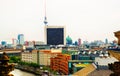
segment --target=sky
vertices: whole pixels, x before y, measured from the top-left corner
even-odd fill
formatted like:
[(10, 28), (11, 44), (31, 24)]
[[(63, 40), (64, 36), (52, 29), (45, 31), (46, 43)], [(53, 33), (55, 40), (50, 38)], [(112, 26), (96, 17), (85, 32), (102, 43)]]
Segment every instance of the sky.
[[(89, 41), (100, 40), (104, 41), (106, 38), (110, 41), (117, 39), (114, 35), (114, 31), (115, 32), (120, 30), (120, 0), (46, 0), (46, 14), (49, 27), (50, 26), (65, 26), (66, 28), (66, 37), (69, 35), (73, 40), (74, 41), (79, 39), (77, 38), (81, 38), (83, 42), (84, 41), (86, 40)], [(25, 40), (31, 41), (32, 40), (40, 41), (44, 41), (44, 22), (43, 24), (45, 13), (45, 0), (0, 0), (0, 41), (4, 41), (3, 40), (7, 41), (11, 41), (12, 38), (17, 38), (17, 35), (20, 34), (24, 34), (25, 38)]]

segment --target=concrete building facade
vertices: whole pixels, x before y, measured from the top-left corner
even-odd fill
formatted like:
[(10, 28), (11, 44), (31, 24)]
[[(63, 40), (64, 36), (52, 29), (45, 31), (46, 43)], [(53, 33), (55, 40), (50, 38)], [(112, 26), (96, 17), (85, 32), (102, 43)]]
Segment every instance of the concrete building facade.
[(22, 60), (22, 61), (26, 62), (30, 62), (31, 64), (31, 62), (36, 63), (41, 65), (50, 66), (50, 58), (52, 57), (56, 57), (57, 55), (62, 53), (62, 50), (60, 49), (51, 49), (49, 50), (34, 50), (30, 52), (22, 52), (21, 56)]
[(27, 62), (33, 63), (31, 62), (36, 63), (37, 63), (37, 50), (33, 50), (32, 52), (26, 51), (27, 52), (23, 52), (22, 51), (21, 56), (22, 61)]
[(59, 72), (60, 73), (64, 73), (62, 74), (68, 75), (69, 72), (68, 67), (68, 60), (72, 59), (71, 58), (70, 55), (66, 54), (60, 54), (55, 57), (53, 57), (49, 60), (51, 60), (50, 67), (51, 69)]

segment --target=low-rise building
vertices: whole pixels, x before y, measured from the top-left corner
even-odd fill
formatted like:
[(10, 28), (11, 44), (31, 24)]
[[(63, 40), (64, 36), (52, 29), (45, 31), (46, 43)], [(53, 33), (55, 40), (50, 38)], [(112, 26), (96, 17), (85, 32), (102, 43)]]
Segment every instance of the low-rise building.
[(62, 50), (60, 49), (52, 49), (48, 50), (35, 50), (22, 52), (21, 56), (22, 60), (22, 61), (26, 62), (30, 62), (31, 64), (31, 62), (36, 63), (41, 65), (50, 66), (50, 58), (52, 57), (56, 57), (57, 55), (62, 53)]
[(37, 63), (37, 50), (32, 50), (34, 51), (29, 52), (31, 51), (26, 51), (21, 53), (21, 60), (25, 62), (29, 62), (32, 63), (30, 62)]
[(53, 49), (49, 50), (40, 50), (39, 53), (39, 60), (38, 60), (40, 65), (50, 66), (50, 61), (51, 63), (50, 58), (52, 57), (56, 57), (57, 55), (62, 53), (62, 50), (60, 49)]

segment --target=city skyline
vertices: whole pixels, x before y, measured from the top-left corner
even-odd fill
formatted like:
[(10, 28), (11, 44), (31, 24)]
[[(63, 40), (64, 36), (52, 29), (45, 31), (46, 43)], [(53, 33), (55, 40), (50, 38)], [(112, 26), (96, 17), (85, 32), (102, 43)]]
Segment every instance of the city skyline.
[[(100, 40), (105, 41), (106, 38), (110, 41), (117, 39), (114, 37), (114, 33), (112, 33), (120, 30), (120, 6), (120, 1), (118, 0), (83, 0), (46, 0), (46, 13), (48, 24), (48, 25), (52, 25), (65, 26), (66, 28), (66, 37), (69, 35), (74, 41), (79, 39), (80, 37), (84, 42), (85, 40), (89, 41)], [(24, 34), (25, 36), (25, 40), (35, 40), (44, 41), (44, 22), (43, 24), (45, 13), (45, 9), (44, 4), (45, 0), (22, 0), (18, 1), (14, 0), (1, 0), (0, 3), (0, 27), (1, 25), (0, 32), (0, 41), (4, 40), (7, 41), (11, 41), (13, 37), (14, 38), (17, 38), (17, 35), (20, 34)]]

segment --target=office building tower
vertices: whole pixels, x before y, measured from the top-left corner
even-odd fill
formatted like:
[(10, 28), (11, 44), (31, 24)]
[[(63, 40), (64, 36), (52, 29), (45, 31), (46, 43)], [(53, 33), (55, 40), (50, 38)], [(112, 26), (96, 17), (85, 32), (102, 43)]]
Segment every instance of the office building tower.
[(105, 44), (108, 44), (108, 39), (106, 37), (105, 42)]
[(24, 35), (23, 34), (19, 34), (18, 37), (18, 44), (19, 44), (23, 45), (24, 43)]
[(46, 41), (45, 39), (45, 44), (50, 45), (65, 45), (66, 43), (66, 37), (65, 39), (66, 35), (66, 31), (64, 26), (45, 26), (45, 37)]
[(78, 46), (82, 45), (81, 44), (81, 39), (79, 37), (78, 42)]
[(12, 39), (12, 43), (13, 45), (17, 45), (17, 41), (18, 43), (17, 39), (13, 38)]
[(29, 46), (29, 41), (25, 41), (24, 44), (25, 46)]

